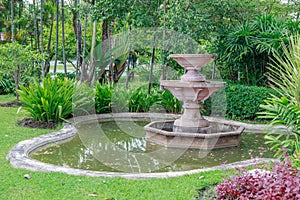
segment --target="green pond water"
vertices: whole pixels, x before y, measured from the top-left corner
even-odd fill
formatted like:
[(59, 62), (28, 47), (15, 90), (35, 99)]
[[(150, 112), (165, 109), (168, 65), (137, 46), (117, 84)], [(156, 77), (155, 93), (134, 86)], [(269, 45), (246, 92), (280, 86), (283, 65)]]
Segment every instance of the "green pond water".
[[(184, 149), (166, 148), (146, 141), (145, 137), (146, 133), (143, 128), (149, 121), (137, 121), (131, 120), (127, 121), (121, 120), (116, 121), (94, 122), (81, 123), (77, 126), (78, 134), (74, 137), (63, 143), (54, 143), (46, 146), (31, 153), (30, 157), (41, 161), (47, 163), (81, 169), (98, 171), (121, 172), (133, 172), (137, 173), (146, 172), (157, 172), (182, 171), (210, 167), (220, 165), (225, 162), (230, 163), (245, 160), (255, 156), (272, 158), (273, 154), (265, 143), (264, 134), (242, 133), (242, 140), (239, 147), (235, 147), (211, 150), (210, 151), (202, 150)], [(262, 156), (261, 151), (265, 151)]]

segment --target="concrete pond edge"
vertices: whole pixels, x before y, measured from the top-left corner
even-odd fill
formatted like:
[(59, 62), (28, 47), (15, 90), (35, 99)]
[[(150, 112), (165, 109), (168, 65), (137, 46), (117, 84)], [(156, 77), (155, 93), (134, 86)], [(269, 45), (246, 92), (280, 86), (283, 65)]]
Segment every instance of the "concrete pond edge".
[[(30, 153), (39, 148), (51, 143), (60, 142), (64, 141), (73, 137), (78, 133), (75, 125), (81, 122), (100, 119), (127, 118), (144, 118), (167, 119), (175, 119), (181, 116), (180, 115), (155, 113), (109, 113), (111, 114), (89, 115), (90, 116), (76, 117), (71, 119), (72, 124), (64, 124), (64, 126), (61, 130), (26, 140), (20, 142), (13, 147), (6, 157), (14, 168), (19, 168), (33, 171), (50, 172), (59, 172), (74, 175), (96, 177), (118, 177), (134, 179), (147, 178), (164, 178), (175, 177), (199, 173), (208, 171), (250, 166), (262, 162), (274, 162), (278, 161), (277, 159), (265, 158), (259, 158), (243, 161), (207, 168), (191, 170), (187, 171), (171, 172), (145, 173), (133, 173), (111, 172), (105, 172), (86, 170), (72, 168), (63, 166), (59, 166), (42, 162), (29, 157)], [(264, 132), (267, 126), (266, 125), (250, 124), (211, 117), (204, 117), (209, 121), (219, 122), (229, 124), (241, 126), (245, 127), (245, 132)]]

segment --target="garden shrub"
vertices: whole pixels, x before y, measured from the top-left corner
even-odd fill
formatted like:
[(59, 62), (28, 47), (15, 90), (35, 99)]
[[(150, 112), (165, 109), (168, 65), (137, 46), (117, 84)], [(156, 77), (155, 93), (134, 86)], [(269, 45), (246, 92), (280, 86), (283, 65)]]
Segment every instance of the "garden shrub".
[(12, 93), (14, 90), (14, 85), (12, 81), (6, 77), (0, 77), (0, 95), (3, 95)]
[(161, 92), (161, 95), (159, 95), (157, 104), (161, 105), (167, 113), (178, 113), (182, 111), (182, 102), (181, 102), (173, 96), (171, 92), (167, 90), (165, 90)]
[(103, 84), (97, 83), (96, 85), (95, 102), (95, 109), (97, 114), (106, 113), (110, 113), (111, 111), (111, 102), (113, 90), (113, 85), (111, 84)]
[(142, 86), (134, 90), (131, 88), (126, 89), (125, 87), (121, 87), (104, 84), (102, 85), (98, 83), (96, 87), (95, 101), (96, 113), (123, 112), (150, 112), (148, 111), (156, 112), (179, 113), (182, 109), (182, 103), (178, 100), (167, 90), (161, 91), (158, 84), (154, 84), (151, 89), (151, 93), (149, 96), (147, 92), (149, 90), (147, 85)]
[(95, 93), (94, 89), (90, 87), (86, 84), (84, 84), (77, 82), (75, 85), (72, 99), (73, 103), (73, 116), (80, 116), (94, 114), (95, 112)]
[(66, 79), (61, 79), (57, 78), (53, 79), (49, 78), (44, 78), (41, 84), (37, 83), (32, 84), (28, 87), (20, 86), (20, 90), (18, 90), (20, 97), (20, 101), (23, 105), (24, 109), (28, 111), (33, 119), (38, 121), (49, 122), (58, 122), (63, 120), (71, 116), (72, 112), (72, 97), (74, 89), (74, 82)]
[(260, 106), (264, 99), (270, 97), (270, 93), (276, 93), (271, 89), (263, 87), (252, 86), (236, 85), (228, 85), (226, 88), (226, 95), (227, 109), (226, 116), (227, 116), (231, 118), (252, 119), (256, 119), (257, 117), (257, 112), (261, 111)]
[[(225, 95), (221, 92), (220, 93), (216, 92), (213, 97), (214, 106), (219, 106), (221, 111), (226, 105), (226, 117), (230, 119), (242, 119), (253, 120), (257, 119), (257, 113), (262, 111), (260, 106), (266, 98), (270, 97), (270, 94), (275, 94), (275, 91), (273, 89), (264, 87), (250, 86), (235, 84), (227, 84), (225, 88), (226, 96), (226, 101), (224, 98)], [(211, 113), (211, 107), (212, 99), (207, 99), (204, 105), (205, 114), (210, 115)]]
[(130, 98), (133, 92), (133, 90), (129, 88), (130, 89), (125, 89), (127, 88), (120, 86), (122, 87), (115, 86), (111, 101), (112, 101), (111, 103), (112, 111), (116, 113), (119, 112), (128, 112), (129, 110), (129, 104)]
[(226, 97), (225, 88), (221, 88), (212, 94), (210, 98), (205, 101), (204, 102), (201, 108), (201, 111), (200, 111), (202, 115), (208, 116), (225, 117), (226, 113)]
[(247, 199), (268, 200), (275, 199), (273, 200), (290, 199), (300, 199), (300, 174), (298, 170), (292, 167), (289, 159), (287, 159), (283, 162), (279, 162), (274, 164), (271, 171), (259, 170), (255, 170), (250, 173), (242, 173), (241, 175), (232, 177), (221, 182), (217, 187), (217, 199), (223, 200), (224, 199)]
[(148, 95), (147, 87), (145, 86), (141, 86), (133, 92), (130, 98), (129, 103), (129, 111), (132, 112), (146, 112), (150, 111), (150, 108), (157, 103), (160, 93), (158, 86), (156, 86), (152, 87), (150, 95)]

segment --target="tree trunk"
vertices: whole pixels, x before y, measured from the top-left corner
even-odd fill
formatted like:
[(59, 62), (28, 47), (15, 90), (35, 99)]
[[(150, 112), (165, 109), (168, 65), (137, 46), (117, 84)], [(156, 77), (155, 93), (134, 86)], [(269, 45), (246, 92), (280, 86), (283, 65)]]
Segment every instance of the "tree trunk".
[(58, 46), (59, 38), (59, 0), (57, 0), (56, 3), (56, 45), (55, 56), (54, 71), (53, 69), (54, 76), (56, 73), (57, 66), (58, 56), (58, 48), (59, 44)]
[(92, 85), (91, 84), (93, 80), (95, 69), (95, 62), (94, 51), (96, 43), (96, 34), (97, 24), (96, 19), (93, 23), (93, 27), (92, 42), (90, 54), (90, 72), (88, 81), (88, 85)]
[(15, 42), (15, 40), (14, 33), (15, 35), (14, 30), (14, 1), (12, 0), (10, 1), (11, 5), (11, 9), (10, 7), (11, 11), (11, 41), (14, 42)]
[[(73, 26), (74, 32), (76, 36), (76, 75), (78, 75), (79, 70), (82, 64), (82, 57), (81, 59), (82, 53), (82, 33), (81, 28), (80, 13), (75, 10), (74, 12), (73, 10)], [(77, 9), (79, 2), (78, 0), (75, 0), (74, 3), (75, 8)]]
[(63, 54), (62, 56), (64, 68), (64, 72), (66, 78), (67, 76), (67, 71), (66, 62), (65, 47), (65, 32), (64, 30), (65, 26), (64, 11), (64, 0), (61, 0), (62, 16), (61, 15), (62, 19), (62, 54)]
[(106, 45), (105, 41), (107, 41), (109, 33), (108, 32), (108, 20), (103, 20), (102, 27), (102, 39), (101, 37), (102, 41), (102, 56), (103, 58), (106, 53), (107, 49), (106, 50)]
[[(163, 56), (163, 66), (161, 79), (164, 80), (166, 79), (166, 70), (167, 66), (165, 56), (165, 52), (164, 47), (161, 52), (162, 52)], [(166, 0), (164, 0), (164, 5), (163, 3), (164, 11), (164, 16), (163, 20), (164, 24), (163, 37), (163, 41), (165, 41), (166, 33)]]
[(152, 81), (153, 69), (155, 57), (155, 50), (156, 36), (154, 35), (153, 41), (153, 45), (151, 58), (150, 71), (149, 75), (148, 90), (148, 94), (149, 96), (151, 91)]
[(37, 18), (36, 14), (37, 12), (36, 6), (36, 2), (37, 1), (33, 0), (33, 4), (34, 14), (33, 12), (34, 16), (34, 34), (35, 44), (35, 48), (36, 50), (40, 49), (39, 46), (38, 33)]
[(50, 62), (53, 55), (51, 55), (51, 43), (53, 31), (54, 20), (54, 16), (52, 12), (51, 14), (51, 21), (49, 35), (47, 46), (47, 50), (46, 50), (48, 55), (47, 59), (45, 63), (45, 76), (46, 76), (48, 72), (49, 74), (50, 68)]
[(130, 48), (131, 38), (130, 40), (131, 32), (131, 25), (129, 28), (129, 45), (127, 59), (127, 70), (126, 75), (127, 73), (126, 82), (126, 86), (125, 84), (126, 89), (128, 89), (128, 85), (130, 80), (131, 75), (130, 74), (130, 60), (131, 62), (130, 58), (131, 46)]
[[(42, 55), (44, 52), (44, 48), (43, 33), (43, 0), (41, 0), (40, 5), (40, 35), (41, 43), (40, 41), (41, 46), (40, 44), (41, 48), (40, 48), (41, 50)], [(45, 76), (45, 62), (43, 59), (42, 64), (42, 78), (46, 77)]]
[(117, 72), (116, 71), (114, 64), (112, 60), (112, 49), (111, 38), (110, 31), (110, 27), (108, 24), (108, 42), (109, 48), (108, 46), (109, 50), (109, 74), (108, 81), (110, 82), (114, 81), (115, 83), (115, 77)]
[(17, 69), (13, 74), (13, 75), (15, 83), (16, 96), (16, 100), (19, 101), (19, 95), (17, 91), (19, 88), (20, 73), (20, 68), (19, 65)]
[(86, 61), (85, 57), (86, 47), (86, 43), (87, 27), (88, 17), (88, 13), (85, 14), (84, 29), (84, 35), (83, 48), (82, 67), (81, 71), (80, 82), (83, 82), (89, 80), (87, 73)]
[[(101, 57), (104, 57), (107, 52), (107, 48), (106, 46), (107, 42), (106, 44), (109, 35), (108, 31), (109, 31), (108, 25), (108, 21), (106, 18), (104, 21), (103, 19), (102, 28), (102, 42), (101, 46), (102, 50), (102, 54)], [(110, 82), (111, 76), (112, 74), (110, 69), (108, 72), (108, 82)], [(103, 68), (104, 74), (105, 72), (105, 67), (107, 66), (101, 66), (100, 66), (102, 70)]]

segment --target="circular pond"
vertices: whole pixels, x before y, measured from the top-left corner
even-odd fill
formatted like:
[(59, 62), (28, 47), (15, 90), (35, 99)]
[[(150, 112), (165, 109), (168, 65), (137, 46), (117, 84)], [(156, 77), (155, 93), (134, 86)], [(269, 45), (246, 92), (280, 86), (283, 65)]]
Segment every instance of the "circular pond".
[(240, 145), (237, 147), (209, 150), (200, 150), (168, 148), (146, 141), (145, 137), (146, 133), (143, 127), (152, 120), (148, 118), (113, 118), (111, 119), (92, 120), (78, 123), (76, 127), (78, 131), (77, 135), (63, 142), (55, 142), (39, 148), (32, 152), (29, 157), (43, 162), (61, 166), (94, 171), (117, 172), (142, 173), (159, 172), (168, 172), (185, 171), (210, 167), (221, 165), (223, 163), (231, 163), (239, 161), (247, 160), (254, 156), (260, 156), (269, 158), (273, 158), (273, 153), (269, 151), (269, 147), (264, 144), (264, 134), (243, 132)]

